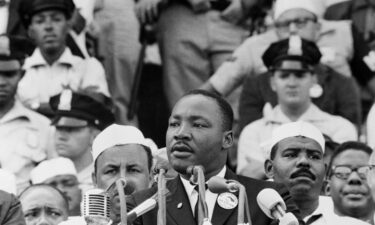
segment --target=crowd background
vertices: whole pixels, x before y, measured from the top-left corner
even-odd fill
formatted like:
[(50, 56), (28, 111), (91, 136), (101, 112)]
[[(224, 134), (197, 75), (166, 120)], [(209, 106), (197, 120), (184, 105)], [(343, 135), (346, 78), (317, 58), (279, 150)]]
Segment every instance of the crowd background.
[[(168, 165), (166, 134), (171, 125), (169, 117), (179, 99), (191, 90), (201, 89), (223, 97), (229, 102), (234, 114), (234, 145), (230, 145), (225, 164), (237, 174), (261, 180), (270, 179), (270, 171), (264, 168), (270, 162), (267, 147), (275, 129), (289, 122), (306, 121), (316, 126), (324, 136), (323, 152), (326, 169), (321, 175), (321, 182), (316, 188), (321, 195), (318, 200), (334, 208), (337, 215), (353, 217), (374, 225), (373, 178), (374, 157), (367, 161), (375, 146), (375, 9), (375, 0), (234, 0), (230, 1), (180, 0), (50, 0), (0, 0), (0, 189), (14, 194), (3, 198), (12, 215), (19, 216), (17, 210), (21, 201), (26, 222), (32, 224), (33, 217), (27, 209), (33, 201), (43, 201), (38, 197), (43, 193), (46, 203), (55, 205), (60, 216), (51, 225), (67, 220), (68, 216), (80, 216), (81, 195), (93, 187), (112, 189), (115, 178), (106, 173), (108, 162), (118, 165), (117, 172), (121, 175), (122, 157), (135, 162), (139, 176), (126, 167), (132, 188), (127, 194), (152, 186), (152, 166), (159, 164)], [(313, 67), (313, 73), (308, 78), (295, 75), (297, 79), (307, 79), (296, 85), (301, 89), (298, 101), (289, 100), (285, 88), (294, 85), (283, 83), (283, 77), (274, 74), (275, 62), (271, 60), (283, 52), (290, 54), (284, 47), (297, 35), (303, 45), (311, 46), (302, 55), (308, 58), (307, 68)], [(348, 183), (359, 186), (358, 195), (365, 196), (356, 207), (347, 206), (340, 195), (340, 178), (335, 173), (348, 157), (352, 157), (351, 175), (346, 177)], [(19, 224), (4, 216), (0, 212), (0, 224)], [(125, 152), (117, 151), (115, 147), (132, 144), (131, 150)], [(171, 169), (167, 175), (174, 178), (178, 173)], [(280, 64), (281, 70), (302, 70), (299, 68), (285, 68)], [(274, 176), (275, 181), (283, 183), (283, 177)], [(144, 147), (147, 153), (140, 155), (139, 149)], [(317, 214), (325, 209), (313, 210)], [(352, 177), (355, 171), (359, 177)]]

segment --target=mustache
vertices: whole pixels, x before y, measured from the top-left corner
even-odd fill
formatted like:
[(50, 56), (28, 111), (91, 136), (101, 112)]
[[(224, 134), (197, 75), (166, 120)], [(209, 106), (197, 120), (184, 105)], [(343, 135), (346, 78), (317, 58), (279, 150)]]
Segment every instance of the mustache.
[(293, 179), (294, 178), (304, 176), (304, 177), (308, 177), (313, 180), (317, 179), (316, 178), (316, 177), (309, 169), (303, 168), (296, 171), (297, 172), (292, 173), (290, 177)]

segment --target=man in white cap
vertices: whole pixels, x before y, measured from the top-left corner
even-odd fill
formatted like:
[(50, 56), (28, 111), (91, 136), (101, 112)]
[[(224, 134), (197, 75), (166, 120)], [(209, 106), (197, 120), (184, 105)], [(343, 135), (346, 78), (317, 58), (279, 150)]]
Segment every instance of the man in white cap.
[[(312, 41), (316, 41), (323, 54), (322, 64), (326, 65), (338, 72), (345, 75), (350, 76), (351, 72), (349, 62), (353, 62), (353, 56), (359, 62), (355, 65), (363, 65), (362, 57), (369, 52), (359, 54), (360, 47), (353, 47), (353, 41), (350, 24), (346, 21), (335, 21), (329, 22), (320, 20), (324, 11), (324, 7), (321, 1), (313, 0), (300, 0), (296, 1), (284, 0), (277, 0), (274, 6), (274, 19), (276, 29), (271, 29), (262, 34), (249, 37), (233, 54), (231, 59), (223, 63), (210, 78), (203, 87), (208, 90), (215, 90), (223, 95), (227, 95), (233, 91), (236, 87), (243, 83), (244, 77), (253, 77), (267, 71), (261, 59), (263, 53), (272, 42), (286, 38), (292, 33), (300, 35), (301, 37)], [(344, 102), (341, 102), (334, 107), (330, 105), (323, 104), (323, 109), (330, 112), (334, 112), (349, 119), (354, 122), (359, 122), (359, 101), (353, 108), (353, 100), (343, 98)], [(352, 101), (351, 107), (341, 107), (339, 106), (347, 101)], [(371, 74), (367, 68), (367, 73), (361, 74), (353, 74), (356, 76), (365, 76), (365, 74)], [(355, 90), (355, 85), (352, 84), (348, 90)], [(242, 125), (242, 114), (240, 110), (240, 122)], [(324, 73), (331, 76), (329, 71)], [(354, 40), (355, 46), (357, 46), (356, 40)], [(350, 82), (355, 82), (351, 78)]]
[(40, 164), (31, 171), (31, 180), (32, 184), (48, 184), (57, 188), (67, 196), (69, 203), (69, 216), (75, 216), (80, 215), (80, 205), (82, 194), (79, 184), (77, 176), (77, 172), (73, 163), (70, 159), (61, 157), (55, 158), (41, 162)]
[(340, 217), (334, 214), (332, 200), (327, 197), (319, 197), (324, 179), (326, 170), (323, 159), (325, 145), (325, 141), (321, 132), (314, 126), (310, 123), (299, 121), (285, 124), (275, 129), (268, 147), (269, 158), (265, 163), (265, 168), (268, 178), (272, 179), (276, 182), (283, 183), (288, 189), (293, 199), (296, 203), (301, 212), (301, 216), (307, 224), (346, 224), (350, 225), (355, 224), (357, 225), (368, 224), (350, 217)]
[[(142, 133), (138, 128), (131, 126), (112, 124), (96, 136), (93, 143), (92, 150), (94, 162), (94, 172), (92, 175), (94, 185), (98, 188), (106, 190), (113, 198), (112, 202), (118, 201), (118, 191), (116, 188), (115, 182), (119, 179), (126, 179), (125, 194), (129, 194), (150, 187), (153, 181), (151, 172), (152, 162), (152, 154), (148, 142), (144, 137)], [(112, 220), (117, 221), (116, 216), (120, 214), (120, 209), (114, 205), (112, 215)]]
[(266, 51), (263, 56), (264, 63), (272, 74), (269, 81), (272, 89), (276, 94), (278, 104), (272, 109), (264, 110), (263, 118), (255, 121), (246, 126), (242, 131), (239, 138), (238, 147), (238, 160), (237, 173), (243, 175), (261, 179), (265, 177), (263, 165), (267, 156), (266, 152), (262, 147), (262, 143), (266, 142), (271, 136), (273, 129), (285, 123), (296, 121), (307, 121), (315, 125), (322, 132), (336, 142), (341, 143), (345, 141), (356, 140), (357, 136), (356, 128), (347, 120), (341, 117), (329, 114), (319, 109), (312, 101), (310, 95), (310, 90), (316, 83), (317, 78), (314, 72), (313, 68), (319, 61), (321, 54), (315, 43), (299, 38), (299, 36), (292, 36), (291, 38), (279, 41), (271, 45)]

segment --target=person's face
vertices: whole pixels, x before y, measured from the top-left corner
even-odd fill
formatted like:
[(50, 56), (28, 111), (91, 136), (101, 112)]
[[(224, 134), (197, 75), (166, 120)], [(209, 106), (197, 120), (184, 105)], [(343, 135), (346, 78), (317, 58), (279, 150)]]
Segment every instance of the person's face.
[(17, 87), (19, 82), (22, 77), (22, 72), (21, 70), (17, 70), (15, 71), (0, 71), (0, 106), (3, 106), (8, 104), (13, 101), (15, 95), (17, 91)]
[(65, 39), (69, 29), (69, 23), (65, 15), (62, 11), (56, 10), (48, 10), (37, 13), (31, 17), (31, 23), (29, 29), (29, 34), (31, 38), (35, 41), (37, 46), (44, 52), (53, 52), (61, 50), (65, 45)]
[(320, 23), (316, 22), (316, 18), (313, 13), (303, 9), (290, 9), (282, 14), (275, 20), (276, 32), (279, 38), (280, 39), (284, 39), (288, 38), (292, 35), (299, 35), (301, 38), (312, 41), (316, 41), (320, 31)]
[(66, 195), (68, 199), (69, 203), (69, 209), (71, 214), (76, 214), (77, 209), (79, 211), (82, 193), (81, 190), (78, 185), (79, 185), (78, 181), (76, 176), (68, 174), (66, 175), (60, 175), (50, 178), (43, 182), (44, 183), (53, 186), (58, 189)]
[(88, 126), (84, 127), (74, 127), (56, 126), (55, 138), (55, 142), (56, 150), (59, 155), (60, 156), (69, 158), (73, 160), (78, 158), (87, 153), (91, 147), (93, 141), (97, 133), (94, 128)]
[[(366, 174), (362, 174), (362, 178), (358, 172), (352, 172), (348, 176), (346, 180), (344, 177), (339, 178), (334, 174), (330, 177), (328, 190), (328, 194), (332, 197), (336, 210), (341, 214), (351, 216), (356, 216), (370, 211), (374, 208), (373, 204), (373, 200), (371, 195), (371, 191), (367, 183), (366, 178)], [(355, 169), (364, 166), (368, 166), (369, 155), (362, 151), (349, 149), (341, 153), (333, 160), (332, 164), (333, 168), (338, 168), (331, 172), (339, 172), (341, 166), (350, 167), (348, 168)]]
[(265, 168), (267, 176), (274, 179), (276, 182), (283, 183), (288, 189), (293, 197), (297, 199), (312, 198), (318, 198), (322, 186), (325, 173), (325, 166), (323, 160), (323, 153), (321, 147), (316, 141), (309, 138), (301, 137), (291, 137), (280, 141), (277, 146), (278, 146), (273, 160), (267, 160), (265, 164)]
[(96, 161), (96, 170), (93, 176), (93, 181), (99, 189), (107, 190), (111, 198), (112, 207), (111, 218), (114, 222), (118, 222), (121, 209), (119, 202), (119, 197), (117, 187), (114, 183), (120, 178), (126, 179), (126, 185), (124, 189), (126, 195), (130, 195), (131, 193), (145, 189), (151, 186), (152, 175), (148, 167), (148, 156), (143, 146), (136, 144), (128, 144), (124, 145), (111, 147), (100, 154)]
[(25, 220), (27, 225), (56, 225), (63, 221), (67, 220), (68, 216), (68, 210), (63, 199), (61, 195), (51, 188), (45, 187), (36, 187), (29, 190), (21, 196), (20, 200)]
[[(316, 83), (316, 76), (308, 71), (296, 71), (280, 70), (276, 70), (271, 77), (271, 87), (273, 91), (275, 91), (278, 97), (278, 102), (280, 105), (291, 106), (298, 106), (307, 104), (310, 100), (310, 90), (312, 86)], [(282, 68), (298, 69), (300, 62), (287, 60), (282, 63)]]
[(186, 169), (192, 165), (202, 165), (205, 169), (206, 176), (221, 169), (225, 164), (227, 150), (233, 143), (232, 131), (224, 131), (222, 124), (222, 116), (215, 100), (201, 95), (188, 95), (179, 100), (174, 107), (169, 120), (169, 124), (166, 136), (166, 144), (169, 161), (174, 169), (181, 174), (186, 174)]
[[(96, 161), (96, 174), (93, 175), (94, 182), (98, 188), (105, 189), (109, 188), (111, 185), (115, 188), (117, 187), (113, 183), (121, 177), (126, 179), (126, 194), (130, 194), (133, 192), (148, 188), (150, 184), (152, 177), (148, 167), (148, 159), (147, 154), (143, 146), (136, 144), (129, 144), (125, 145), (111, 147), (100, 154)], [(111, 188), (108, 192), (112, 192)]]

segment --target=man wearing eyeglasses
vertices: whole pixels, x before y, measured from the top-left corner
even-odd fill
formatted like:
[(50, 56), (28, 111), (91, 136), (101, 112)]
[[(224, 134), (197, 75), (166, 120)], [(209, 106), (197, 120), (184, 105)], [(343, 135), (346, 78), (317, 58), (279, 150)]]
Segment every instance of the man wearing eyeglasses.
[(334, 203), (334, 209), (336, 214), (354, 217), (360, 219), (369, 223), (374, 224), (374, 215), (375, 205), (372, 197), (370, 188), (366, 180), (367, 174), (373, 166), (368, 164), (368, 159), (372, 152), (371, 148), (365, 144), (358, 142), (345, 142), (338, 147), (333, 154), (329, 165), (328, 176), (327, 194), (331, 195)]
[(237, 173), (242, 175), (260, 179), (265, 179), (265, 174), (263, 165), (267, 157), (267, 152), (263, 147), (264, 145), (271, 136), (273, 129), (283, 124), (295, 121), (306, 121), (311, 123), (317, 127), (320, 131), (330, 137), (335, 141), (341, 143), (345, 141), (353, 140), (357, 140), (357, 133), (355, 127), (347, 120), (341, 117), (329, 114), (319, 109), (311, 100), (310, 91), (317, 81), (317, 77), (314, 70), (314, 66), (320, 61), (321, 54), (315, 43), (302, 39), (298, 36), (293, 36), (290, 38), (274, 43), (267, 49), (262, 58), (264, 63), (272, 74), (269, 81), (272, 89), (276, 94), (278, 105), (273, 108), (264, 111), (264, 117), (244, 127), (240, 135), (238, 145), (238, 160)]

